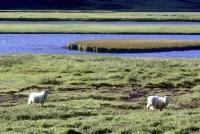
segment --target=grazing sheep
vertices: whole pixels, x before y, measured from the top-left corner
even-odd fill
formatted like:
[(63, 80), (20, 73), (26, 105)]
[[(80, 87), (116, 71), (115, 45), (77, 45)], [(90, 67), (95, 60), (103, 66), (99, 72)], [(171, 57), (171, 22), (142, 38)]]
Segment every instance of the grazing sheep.
[(160, 109), (161, 112), (162, 110), (162, 109), (166, 107), (168, 105), (169, 101), (169, 97), (167, 96), (162, 97), (154, 96), (149, 96), (147, 99), (147, 111), (156, 109)]
[(47, 100), (48, 94), (50, 94), (50, 90), (46, 89), (43, 91), (38, 93), (34, 92), (33, 92), (29, 95), (28, 104), (31, 105), (29, 104), (34, 103), (35, 106), (35, 103), (41, 103), (42, 107), (43, 106), (45, 101)]
[(17, 16), (20, 18), (22, 18), (22, 15)]

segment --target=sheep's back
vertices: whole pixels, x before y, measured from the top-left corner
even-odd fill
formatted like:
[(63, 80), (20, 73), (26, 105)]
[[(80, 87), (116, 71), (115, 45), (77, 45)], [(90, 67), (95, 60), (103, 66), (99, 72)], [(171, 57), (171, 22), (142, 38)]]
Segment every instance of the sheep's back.
[(168, 102), (165, 102), (165, 98), (163, 97), (156, 97), (158, 98), (154, 98), (153, 103), (154, 107), (157, 109), (161, 109), (165, 108), (168, 104)]
[(147, 99), (149, 104), (150, 102), (152, 104), (157, 101), (158, 96), (149, 96)]
[(42, 100), (42, 94), (40, 93), (31, 93), (29, 97), (29, 100), (30, 98), (32, 102), (36, 103), (40, 103)]

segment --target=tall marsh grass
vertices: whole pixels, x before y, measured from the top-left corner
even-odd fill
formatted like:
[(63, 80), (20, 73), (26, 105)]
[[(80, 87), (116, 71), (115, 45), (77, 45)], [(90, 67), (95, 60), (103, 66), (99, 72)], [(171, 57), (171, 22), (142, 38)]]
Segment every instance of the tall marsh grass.
[(84, 51), (95, 52), (111, 52), (115, 53), (126, 52), (146, 52), (161, 51), (180, 50), (195, 49), (199, 49), (200, 47), (200, 42), (198, 41), (192, 41), (172, 40), (132, 40), (128, 39), (130, 40), (91, 40), (77, 41), (71, 42), (67, 45), (67, 49), (74, 50)]

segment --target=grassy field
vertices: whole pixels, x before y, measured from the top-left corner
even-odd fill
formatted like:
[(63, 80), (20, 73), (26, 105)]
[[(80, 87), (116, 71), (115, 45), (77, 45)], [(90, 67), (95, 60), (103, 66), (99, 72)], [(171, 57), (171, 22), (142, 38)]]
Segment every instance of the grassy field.
[(91, 33), (91, 34), (95, 33), (108, 34), (110, 33), (115, 34), (200, 34), (200, 26), (165, 26), (157, 25), (159, 26), (151, 25), (145, 26), (117, 25), (90, 25), (84, 24), (86, 25), (76, 24), (61, 24), (57, 25), (51, 24), (6, 24), (0, 24), (0, 33), (83, 33), (87, 34)]
[[(200, 16), (198, 12), (124, 12), (102, 11), (79, 11), (73, 10), (71, 11), (34, 11), (36, 12), (30, 11), (0, 11), (0, 20), (4, 20), (27, 21), (56, 21), (54, 20), (61, 21), (65, 20), (72, 21), (148, 21), (194, 21), (200, 21)], [(118, 34), (116, 33), (123, 34), (200, 34), (200, 26), (178, 25), (175, 26), (171, 25), (112, 25), (104, 25), (96, 24), (98, 25), (88, 24), (30, 24), (25, 24), (0, 24), (0, 33), (113, 33)]]
[(127, 40), (91, 40), (77, 41), (71, 42), (67, 45), (67, 49), (72, 50), (76, 50), (90, 52), (105, 52), (118, 53), (127, 52), (125, 53), (132, 52), (130, 53), (137, 52), (146, 52), (165, 51), (178, 50), (195, 49), (199, 49), (200, 47), (200, 42), (198, 41), (193, 41), (173, 40), (129, 40), (125, 39)]
[[(200, 111), (199, 107), (200, 101), (200, 88), (199, 84), (200, 80), (200, 59), (176, 59), (132, 58), (109, 57), (95, 56), (71, 55), (32, 55), (34, 54), (18, 55), (8, 54), (6, 55), (0, 55), (0, 108), (1, 116), (0, 133), (11, 134), (32, 133), (36, 134), (43, 133), (55, 134), (68, 133), (97, 133), (128, 134), (136, 133), (151, 134), (161, 133), (170, 134), (181, 134), (198, 133), (200, 130)], [(146, 112), (146, 99), (148, 95), (168, 95), (170, 99), (170, 103), (167, 108), (162, 111)], [(39, 106), (29, 106), (27, 103), (29, 93), (35, 91), (39, 91), (52, 86), (54, 89), (50, 95), (48, 100), (44, 107)], [(137, 96), (140, 91), (144, 91), (146, 96)]]
[[(56, 20), (83, 21), (200, 21), (200, 17), (199, 12), (128, 12), (100, 11), (96, 10), (86, 11), (82, 11), (70, 10), (68, 11), (47, 11), (43, 12), (39, 11), (32, 12), (34, 11), (25, 12), (27, 11), (0, 11), (0, 20), (27, 20), (31, 21), (36, 20), (40, 21), (45, 20)], [(23, 17), (19, 17), (20, 14)]]

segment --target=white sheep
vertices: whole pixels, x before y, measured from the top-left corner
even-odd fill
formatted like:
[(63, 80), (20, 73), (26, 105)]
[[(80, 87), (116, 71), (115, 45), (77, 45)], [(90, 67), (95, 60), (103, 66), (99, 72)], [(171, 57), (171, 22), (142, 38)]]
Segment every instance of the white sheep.
[(22, 15), (17, 16), (20, 18), (22, 18)]
[(35, 106), (35, 103), (41, 103), (42, 107), (43, 106), (45, 101), (47, 100), (48, 96), (49, 93), (50, 95), (50, 90), (46, 89), (44, 91), (37, 93), (39, 92), (34, 92), (30, 93), (28, 101), (29, 106), (31, 103), (34, 103)]
[(147, 99), (147, 111), (156, 109), (160, 109), (161, 112), (162, 110), (162, 109), (166, 107), (168, 105), (169, 101), (169, 97), (167, 96), (162, 97), (154, 96), (149, 96)]

